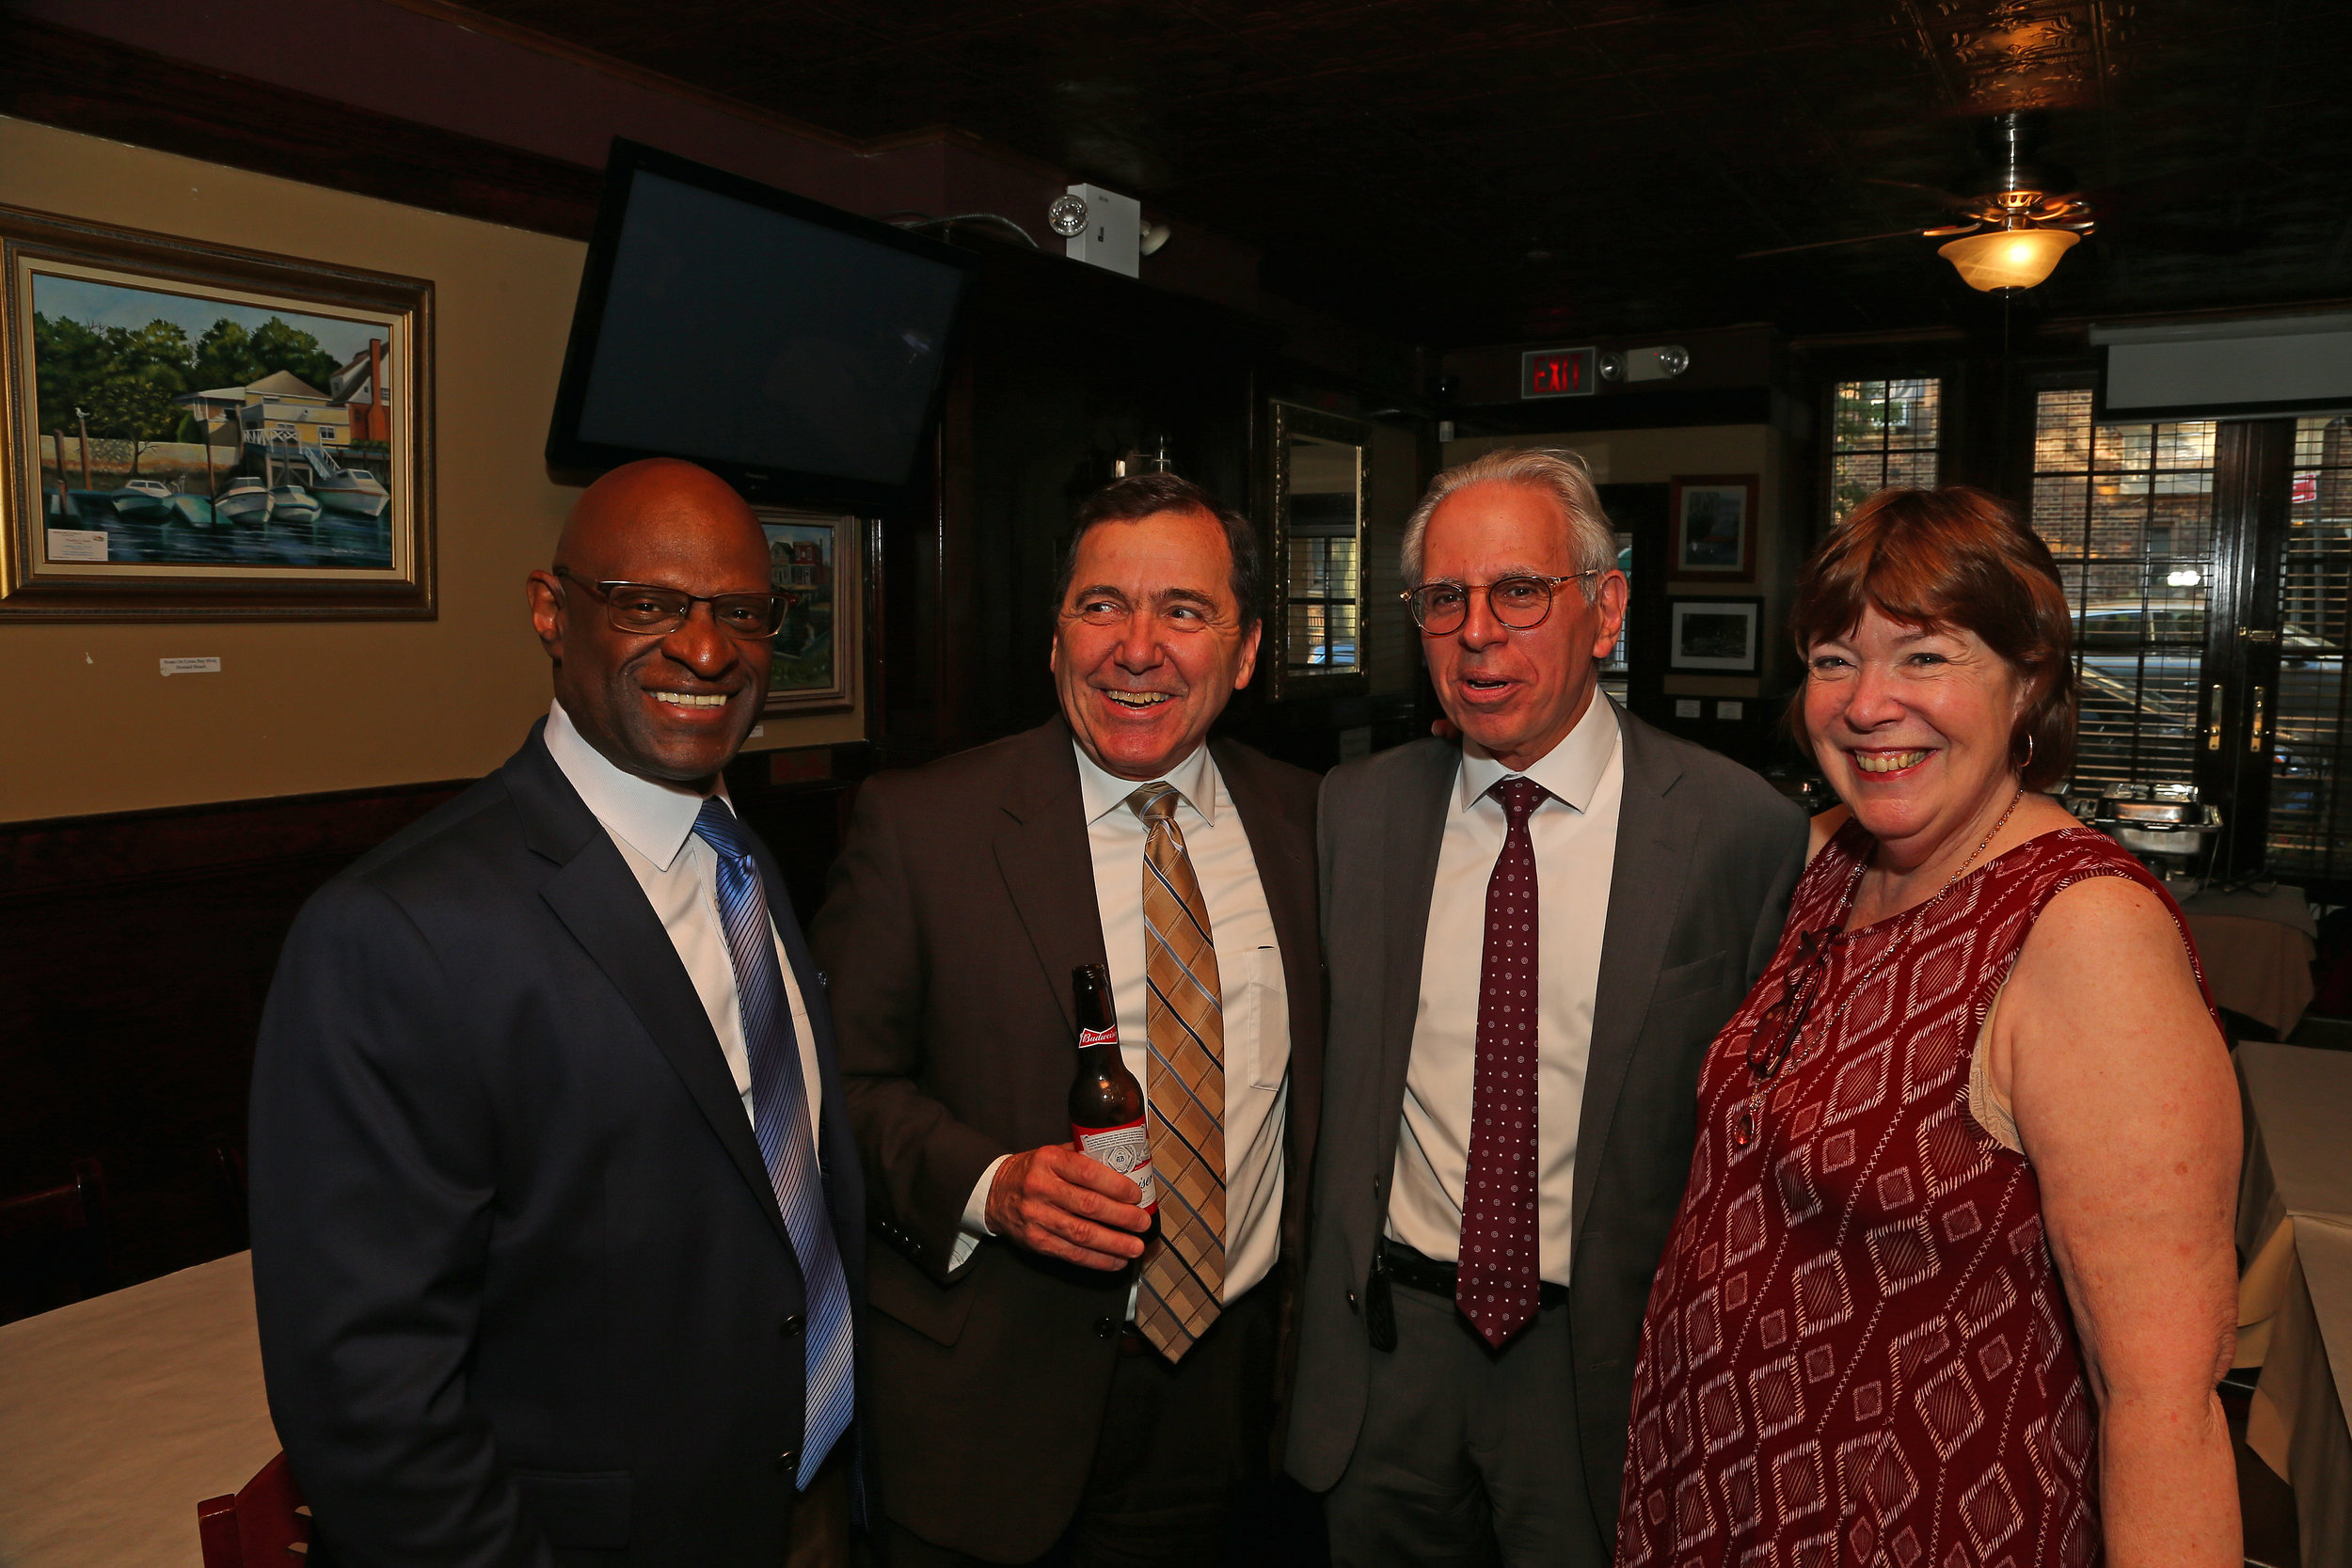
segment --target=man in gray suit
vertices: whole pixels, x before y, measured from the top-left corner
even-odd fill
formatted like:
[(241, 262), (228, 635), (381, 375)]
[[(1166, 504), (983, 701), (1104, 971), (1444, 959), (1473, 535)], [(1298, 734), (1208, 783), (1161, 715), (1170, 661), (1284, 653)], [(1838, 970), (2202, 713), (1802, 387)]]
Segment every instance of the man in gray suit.
[(1335, 1563), (1606, 1565), (1612, 1555), (1633, 1367), (1647, 1291), (1691, 1166), (1699, 1061), (1773, 950), (1807, 842), (1804, 817), (1751, 771), (1634, 720), (1597, 691), (1597, 664), (1616, 642), (1628, 597), (1612, 531), (1581, 462), (1568, 453), (1506, 450), (1439, 475), (1406, 527), (1403, 566), (1432, 679), (1462, 744), (1424, 739), (1335, 769), (1321, 790), (1320, 870), (1331, 1005), (1324, 1106), (1288, 1467), (1327, 1499)]

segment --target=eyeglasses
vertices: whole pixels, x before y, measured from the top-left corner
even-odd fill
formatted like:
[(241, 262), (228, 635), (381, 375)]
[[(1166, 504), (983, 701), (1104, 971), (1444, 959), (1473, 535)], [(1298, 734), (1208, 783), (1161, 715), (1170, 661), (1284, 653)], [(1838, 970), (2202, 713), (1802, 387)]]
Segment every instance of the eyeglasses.
[(1767, 1009), (1749, 1037), (1746, 1062), (1757, 1084), (1772, 1082), (1786, 1064), (1805, 1025), (1830, 962), (1836, 933), (1808, 930), (1800, 934), (1801, 958), (1785, 972), (1783, 996)]
[(786, 609), (785, 596), (771, 593), (726, 594), (709, 596), (694, 595), (673, 588), (618, 580), (591, 583), (576, 577), (560, 564), (553, 568), (553, 576), (580, 586), (605, 603), (610, 625), (616, 630), (634, 635), (664, 635), (682, 627), (695, 604), (709, 604), (714, 624), (723, 631), (742, 641), (767, 641), (782, 628)]
[(1557, 586), (1579, 578), (1597, 576), (1603, 568), (1562, 576), (1514, 575), (1483, 586), (1442, 580), (1429, 582), (1400, 594), (1418, 627), (1427, 636), (1444, 636), (1456, 631), (1465, 623), (1473, 594), (1485, 593), (1494, 620), (1510, 630), (1531, 630), (1547, 620)]

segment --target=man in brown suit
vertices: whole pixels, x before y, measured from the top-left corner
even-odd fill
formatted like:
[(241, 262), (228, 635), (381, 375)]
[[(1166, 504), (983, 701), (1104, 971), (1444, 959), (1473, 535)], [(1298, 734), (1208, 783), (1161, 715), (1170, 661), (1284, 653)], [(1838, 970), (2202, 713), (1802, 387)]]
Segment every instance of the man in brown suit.
[[(1321, 986), (1315, 914), (1313, 776), (1206, 734), (1232, 693), (1249, 682), (1259, 641), (1258, 551), (1250, 526), (1184, 480), (1152, 474), (1115, 483), (1086, 503), (1063, 570), (1052, 656), (1062, 714), (1029, 733), (867, 784), (812, 939), (827, 972), (853, 1127), (870, 1180), (873, 1430), (891, 1566), (975, 1562), (1194, 1563), (1215, 1560), (1236, 1489), (1266, 1474), (1319, 1097)], [(1107, 962), (1125, 1060), (1147, 1092), (1158, 1229), (1135, 1181), (1072, 1149), (1066, 1099), (1077, 1067), (1072, 969)]]

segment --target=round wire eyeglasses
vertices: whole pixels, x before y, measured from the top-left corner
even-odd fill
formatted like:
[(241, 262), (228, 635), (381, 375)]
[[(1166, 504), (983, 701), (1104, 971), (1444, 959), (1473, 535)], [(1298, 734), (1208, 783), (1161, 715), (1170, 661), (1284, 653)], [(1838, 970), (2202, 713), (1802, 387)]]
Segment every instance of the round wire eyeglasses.
[(1533, 630), (1548, 618), (1558, 586), (1580, 578), (1597, 576), (1605, 567), (1563, 576), (1510, 575), (1485, 586), (1444, 580), (1432, 581), (1399, 594), (1422, 634), (1440, 637), (1458, 630), (1467, 618), (1473, 594), (1486, 594), (1493, 619), (1509, 630)]

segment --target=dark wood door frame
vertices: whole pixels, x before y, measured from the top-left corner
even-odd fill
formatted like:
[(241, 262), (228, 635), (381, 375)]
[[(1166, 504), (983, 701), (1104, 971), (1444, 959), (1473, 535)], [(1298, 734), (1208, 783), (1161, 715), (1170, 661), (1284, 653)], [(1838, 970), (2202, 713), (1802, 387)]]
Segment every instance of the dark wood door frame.
[(2272, 731), (2276, 723), (2280, 636), (2280, 567), (2289, 513), (2296, 421), (2290, 418), (2223, 421), (2217, 432), (2214, 512), (2216, 576), (2208, 596), (2207, 639), (2198, 708), (2197, 782), (2201, 795), (2222, 812), (2223, 824), (2213, 869), (2220, 877), (2247, 876), (2260, 869), (2266, 857)]

